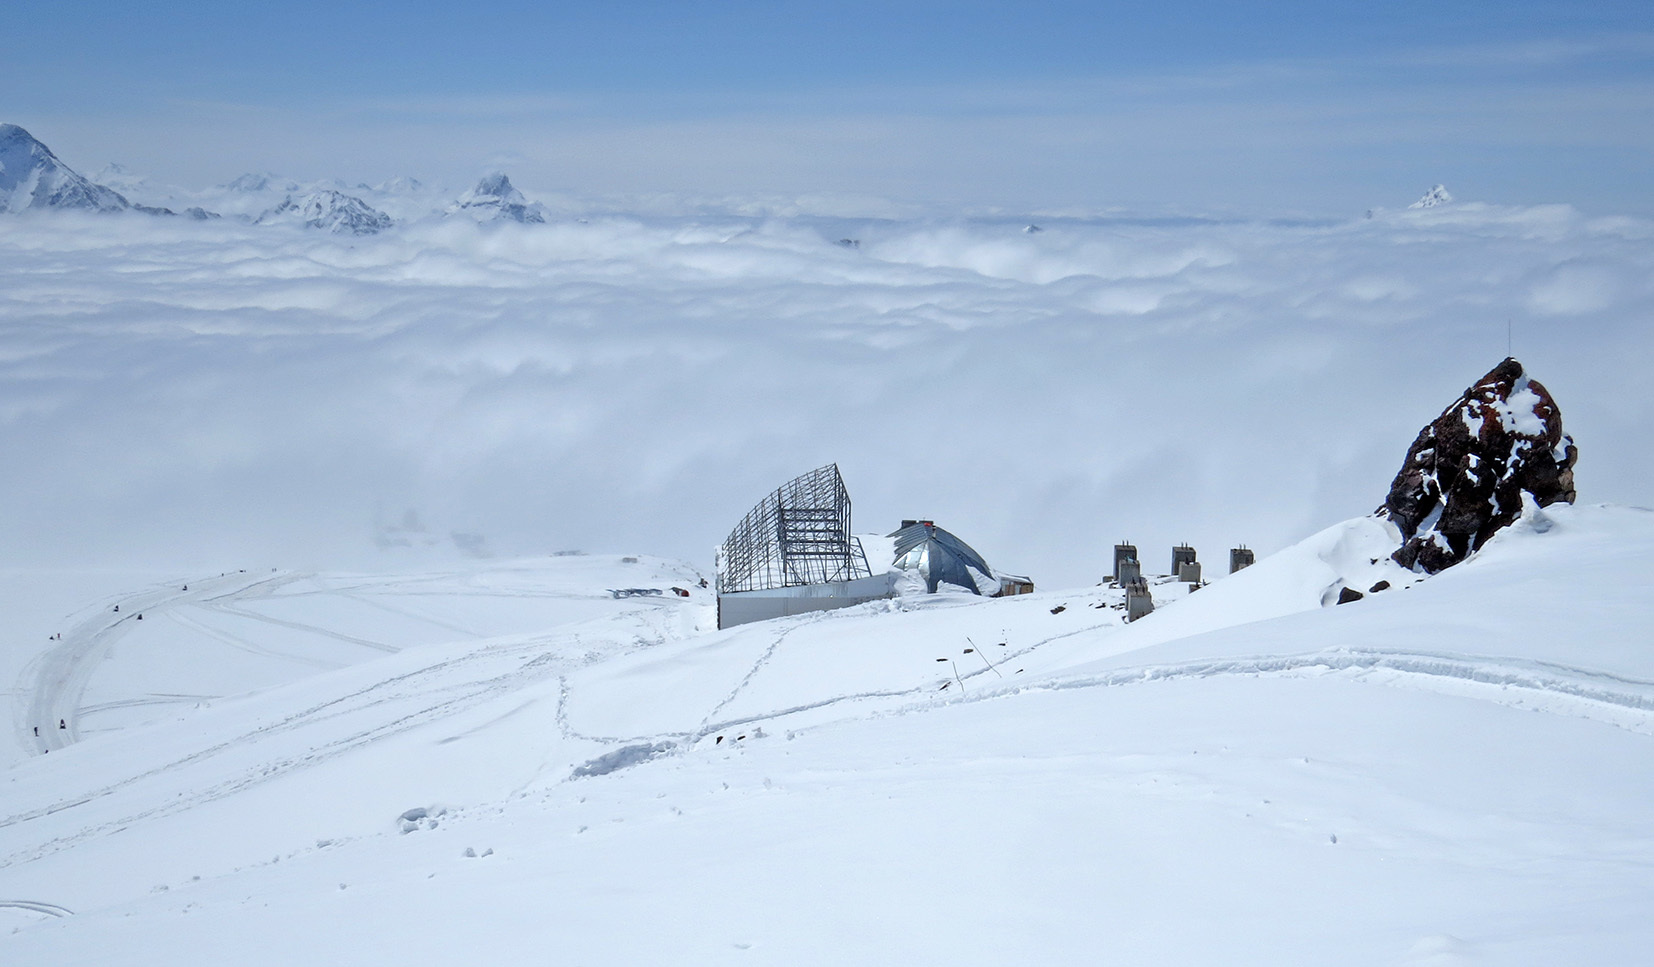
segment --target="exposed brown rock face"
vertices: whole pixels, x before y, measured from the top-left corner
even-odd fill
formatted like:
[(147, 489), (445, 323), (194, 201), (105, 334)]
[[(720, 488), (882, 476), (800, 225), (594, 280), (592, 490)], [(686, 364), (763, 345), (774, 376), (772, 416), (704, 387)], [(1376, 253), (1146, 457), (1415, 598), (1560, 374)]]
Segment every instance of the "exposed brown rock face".
[(1493, 533), (1517, 519), (1522, 509), (1521, 493), (1528, 492), (1540, 506), (1575, 499), (1572, 469), (1577, 458), (1577, 448), (1563, 431), (1560, 413), (1552, 397), (1539, 382), (1529, 379), (1519, 361), (1509, 357), (1482, 378), (1418, 434), (1379, 514), (1398, 524), (1405, 542), (1392, 557), (1405, 567), (1435, 573), (1458, 562), (1483, 545)]

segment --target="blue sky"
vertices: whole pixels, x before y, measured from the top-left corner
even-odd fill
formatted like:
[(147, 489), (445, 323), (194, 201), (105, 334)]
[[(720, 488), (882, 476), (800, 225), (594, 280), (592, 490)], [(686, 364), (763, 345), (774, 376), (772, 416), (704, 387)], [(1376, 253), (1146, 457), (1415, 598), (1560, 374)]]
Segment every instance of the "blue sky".
[(116, 160), (187, 185), (224, 181), (245, 169), (375, 180), (395, 174), (460, 181), (502, 166), (526, 187), (576, 192), (857, 193), (948, 206), (1089, 210), (1114, 206), (1333, 212), (1406, 202), (1437, 180), (1466, 197), (1513, 203), (1567, 201), (1592, 210), (1653, 212), (1654, 5), (1643, 3), (1225, 3), (1095, 4), (885, 3), (438, 3), (134, 4), (12, 0), (0, 73), (0, 119), (23, 123), (81, 169)]

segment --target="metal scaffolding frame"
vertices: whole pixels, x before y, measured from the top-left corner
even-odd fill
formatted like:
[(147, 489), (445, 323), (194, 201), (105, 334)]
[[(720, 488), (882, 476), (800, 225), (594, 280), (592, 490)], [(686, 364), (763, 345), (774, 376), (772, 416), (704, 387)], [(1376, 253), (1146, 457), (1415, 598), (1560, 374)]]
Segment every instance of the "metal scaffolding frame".
[(796, 477), (765, 498), (730, 532), (719, 552), (718, 589), (721, 594), (850, 581), (872, 576), (859, 540), (851, 535), (851, 502), (835, 463)]

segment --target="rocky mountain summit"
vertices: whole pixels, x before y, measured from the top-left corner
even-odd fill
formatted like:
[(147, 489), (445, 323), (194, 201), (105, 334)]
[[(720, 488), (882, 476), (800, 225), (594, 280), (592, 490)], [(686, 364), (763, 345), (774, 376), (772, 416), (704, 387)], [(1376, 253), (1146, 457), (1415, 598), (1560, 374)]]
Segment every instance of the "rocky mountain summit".
[(1575, 500), (1573, 471), (1578, 449), (1563, 430), (1560, 411), (1547, 389), (1527, 375), (1521, 363), (1509, 357), (1475, 383), (1416, 437), (1378, 515), (1396, 523), (1405, 541), (1392, 557), (1404, 567), (1434, 573), (1458, 563), (1481, 546), (1497, 531), (1515, 521), (1522, 512), (1524, 493), (1540, 506)]
[(133, 207), (120, 193), (86, 179), (59, 160), (51, 150), (17, 124), (0, 124), (0, 212), (49, 209), (109, 212), (122, 211)]
[(511, 184), (507, 176), (502, 173), (495, 173), (482, 179), (475, 188), (461, 196), (449, 209), (449, 214), (466, 214), (480, 221), (508, 220), (526, 224), (540, 224), (546, 221), (543, 206), (537, 203), (530, 203), (522, 193)]
[(307, 227), (339, 234), (363, 235), (374, 234), (389, 228), (395, 223), (393, 219), (360, 199), (334, 190), (320, 190), (297, 198), (289, 195), (278, 205), (263, 214), (256, 220), (260, 223), (290, 221), (298, 221)]

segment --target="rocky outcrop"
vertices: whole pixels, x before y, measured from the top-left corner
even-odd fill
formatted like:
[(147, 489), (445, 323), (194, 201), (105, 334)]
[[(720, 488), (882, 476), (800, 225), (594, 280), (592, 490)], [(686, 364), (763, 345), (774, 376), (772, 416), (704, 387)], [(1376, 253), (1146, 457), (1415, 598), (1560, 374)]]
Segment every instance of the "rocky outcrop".
[(1522, 494), (1530, 494), (1538, 506), (1574, 501), (1573, 469), (1578, 449), (1563, 431), (1560, 410), (1543, 385), (1529, 378), (1518, 360), (1507, 358), (1471, 387), (1416, 437), (1379, 513), (1396, 524), (1405, 542), (1392, 557), (1405, 567), (1435, 573), (1458, 562), (1483, 545), (1496, 531), (1515, 521), (1522, 511)]

